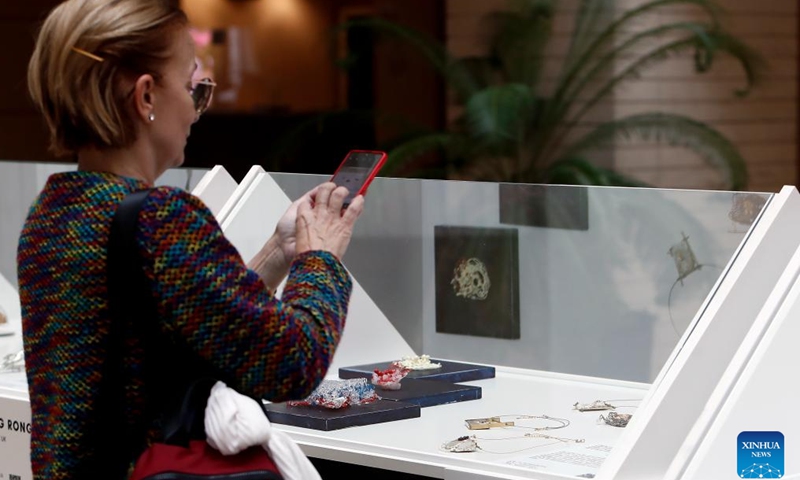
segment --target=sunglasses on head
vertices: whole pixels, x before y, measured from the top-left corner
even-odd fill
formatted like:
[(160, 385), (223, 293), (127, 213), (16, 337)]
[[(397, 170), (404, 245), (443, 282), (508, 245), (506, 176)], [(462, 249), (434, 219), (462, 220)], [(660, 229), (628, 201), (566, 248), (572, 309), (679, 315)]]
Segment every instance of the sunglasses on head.
[(217, 84), (209, 78), (203, 78), (203, 79), (193, 82), (191, 91), (190, 92), (197, 115), (200, 115), (206, 111), (210, 105), (214, 88)]

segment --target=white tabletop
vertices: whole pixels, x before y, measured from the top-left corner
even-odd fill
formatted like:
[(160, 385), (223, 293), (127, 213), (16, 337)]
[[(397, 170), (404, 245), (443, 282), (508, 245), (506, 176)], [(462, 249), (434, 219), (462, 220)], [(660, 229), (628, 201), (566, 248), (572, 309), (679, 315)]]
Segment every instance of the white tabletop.
[[(441, 478), (460, 478), (448, 470), (470, 470), (472, 474), (493, 476), (506, 475), (512, 478), (573, 478), (580, 473), (596, 473), (596, 468), (582, 467), (562, 461), (538, 460), (532, 462), (519, 462), (523, 458), (550, 453), (549, 457), (560, 459), (585, 457), (578, 452), (588, 448), (594, 451), (612, 448), (624, 430), (598, 422), (601, 412), (579, 412), (572, 407), (576, 402), (587, 403), (597, 400), (610, 400), (619, 407), (618, 413), (635, 413), (635, 407), (647, 392), (649, 385), (510, 368), (497, 367), (496, 378), (464, 383), (482, 387), (482, 399), (422, 408), (419, 418), (356, 427), (327, 432), (282, 425), (276, 427), (289, 433), (310, 456)], [(564, 428), (537, 432), (570, 439), (584, 439), (583, 443), (565, 443), (546, 439), (518, 438), (534, 430), (516, 427), (486, 430), (470, 430), (466, 428), (464, 419), (498, 416), (543, 415), (569, 420), (570, 424)], [(453, 453), (440, 450), (442, 443), (472, 434), (479, 437), (478, 444), (487, 450), (506, 453)], [(517, 420), (519, 426), (540, 427), (559, 423), (540, 419)], [(505, 462), (528, 463), (527, 467), (513, 466)], [(507, 439), (481, 442), (480, 438), (500, 438)]]

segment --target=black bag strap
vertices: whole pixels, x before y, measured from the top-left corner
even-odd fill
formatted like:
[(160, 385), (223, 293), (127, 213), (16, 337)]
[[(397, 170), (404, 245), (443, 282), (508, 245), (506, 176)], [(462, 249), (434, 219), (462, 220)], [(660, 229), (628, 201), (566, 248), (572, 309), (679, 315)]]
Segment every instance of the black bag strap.
[(97, 402), (97, 421), (95, 442), (97, 449), (95, 457), (97, 464), (88, 467), (94, 472), (107, 472), (108, 478), (126, 478), (129, 462), (144, 446), (146, 427), (142, 426), (139, 432), (130, 432), (124, 417), (124, 387), (120, 373), (123, 369), (121, 347), (124, 341), (125, 326), (131, 327), (139, 319), (153, 318), (156, 312), (138, 254), (135, 237), (139, 214), (150, 190), (141, 190), (128, 195), (119, 205), (112, 221), (107, 249), (107, 283), (109, 298), (110, 324), (107, 342), (107, 356)]
[[(151, 190), (141, 190), (128, 195), (119, 205), (112, 223), (108, 246), (107, 269), (110, 307), (113, 321), (109, 337), (109, 346), (121, 345), (124, 340), (122, 325), (143, 325), (149, 337), (155, 337), (157, 333), (152, 322), (158, 315), (157, 309), (136, 244), (136, 234), (139, 214)], [(197, 438), (204, 439), (203, 420), (204, 409), (198, 407), (205, 405), (210, 390), (216, 381), (213, 377), (201, 377), (191, 382), (185, 391), (173, 392), (181, 398), (169, 396), (160, 400), (171, 407), (169, 412), (162, 411), (162, 434), (166, 444), (188, 446), (189, 440)], [(102, 387), (112, 401), (122, 402), (121, 393), (125, 390), (117, 374), (122, 368), (120, 355), (109, 355), (107, 370), (111, 373)], [(122, 413), (111, 405), (107, 411), (110, 426)], [(148, 338), (149, 350), (168, 348), (154, 338)], [(133, 452), (140, 451), (145, 445), (129, 445)], [(155, 362), (155, 352), (150, 351), (148, 361)], [(157, 365), (145, 370), (153, 375)], [(142, 431), (130, 437), (139, 438), (146, 432)]]

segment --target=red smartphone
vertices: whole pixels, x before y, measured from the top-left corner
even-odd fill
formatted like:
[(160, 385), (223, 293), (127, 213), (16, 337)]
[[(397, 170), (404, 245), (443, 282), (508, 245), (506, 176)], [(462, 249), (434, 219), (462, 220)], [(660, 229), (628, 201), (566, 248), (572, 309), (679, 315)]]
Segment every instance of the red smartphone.
[(365, 195), (370, 184), (386, 161), (387, 157), (387, 153), (380, 151), (352, 150), (345, 157), (330, 180), (338, 186), (343, 186), (347, 188), (349, 193), (344, 202), (344, 206), (349, 205), (353, 198), (357, 195)]

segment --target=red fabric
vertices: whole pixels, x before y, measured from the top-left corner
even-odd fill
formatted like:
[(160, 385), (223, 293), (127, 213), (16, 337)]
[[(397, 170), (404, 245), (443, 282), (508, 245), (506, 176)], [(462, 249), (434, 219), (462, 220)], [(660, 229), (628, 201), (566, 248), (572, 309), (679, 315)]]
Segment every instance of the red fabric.
[(189, 448), (158, 443), (151, 446), (139, 457), (130, 480), (146, 480), (156, 475), (170, 472), (174, 473), (221, 479), (227, 474), (237, 474), (264, 471), (263, 479), (281, 479), (280, 474), (275, 464), (264, 449), (258, 446), (249, 448), (235, 455), (225, 456), (202, 440), (194, 440), (189, 443)]

